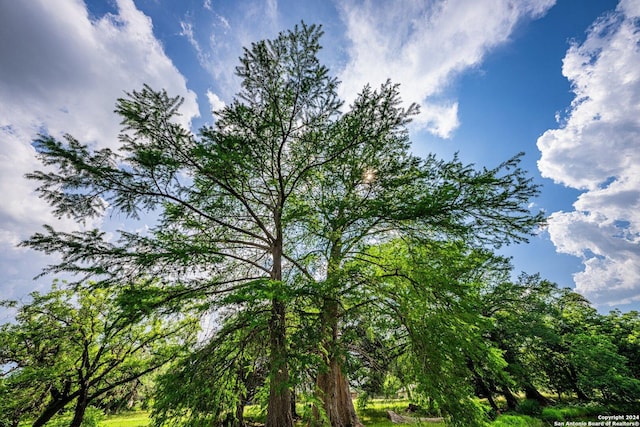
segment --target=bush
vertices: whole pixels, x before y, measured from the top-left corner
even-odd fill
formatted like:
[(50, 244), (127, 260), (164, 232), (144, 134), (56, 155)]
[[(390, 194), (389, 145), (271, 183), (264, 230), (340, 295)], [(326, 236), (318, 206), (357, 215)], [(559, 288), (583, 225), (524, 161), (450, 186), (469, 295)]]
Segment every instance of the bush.
[(525, 415), (534, 416), (538, 416), (542, 413), (542, 409), (539, 402), (535, 400), (530, 399), (526, 399), (519, 404), (518, 408), (518, 412), (519, 412)]
[(359, 393), (356, 400), (356, 407), (358, 411), (362, 411), (366, 410), (366, 409), (369, 404), (371, 400), (371, 398), (370, 394), (365, 391), (366, 392)]
[[(88, 407), (85, 412), (82, 423), (81, 422), (81, 427), (99, 427), (104, 418), (103, 412), (99, 409), (92, 407)], [(73, 413), (68, 413), (64, 415), (57, 416), (47, 423), (47, 427), (68, 427), (70, 422), (73, 418)]]
[(544, 408), (540, 416), (541, 419), (547, 422), (560, 421), (565, 421), (565, 411), (561, 409), (557, 408)]

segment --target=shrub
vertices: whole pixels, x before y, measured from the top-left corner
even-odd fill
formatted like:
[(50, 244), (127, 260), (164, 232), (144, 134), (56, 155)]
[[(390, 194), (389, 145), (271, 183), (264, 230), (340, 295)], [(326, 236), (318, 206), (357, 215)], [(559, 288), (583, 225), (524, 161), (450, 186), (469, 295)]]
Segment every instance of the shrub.
[(526, 399), (519, 404), (518, 408), (518, 412), (519, 412), (525, 415), (534, 416), (538, 416), (542, 413), (542, 409), (539, 402), (535, 400), (530, 399)]
[(558, 421), (565, 421), (565, 412), (563, 409), (555, 408), (544, 408), (541, 413), (540, 418), (545, 421), (549, 422)]
[[(85, 412), (81, 425), (81, 427), (99, 427), (104, 418), (103, 412), (99, 409), (92, 407), (88, 407)], [(53, 418), (48, 424), (47, 422), (47, 427), (67, 427), (71, 421), (73, 417), (73, 413), (66, 413), (66, 414)]]

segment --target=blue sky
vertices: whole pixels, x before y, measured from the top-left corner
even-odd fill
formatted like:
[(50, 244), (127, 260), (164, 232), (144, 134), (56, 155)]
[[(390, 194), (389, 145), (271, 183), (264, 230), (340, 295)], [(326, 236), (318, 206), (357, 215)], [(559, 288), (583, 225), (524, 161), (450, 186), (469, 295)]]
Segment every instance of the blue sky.
[[(549, 225), (527, 244), (502, 250), (512, 257), (517, 271), (540, 272), (543, 277), (576, 289), (605, 312), (615, 307), (625, 311), (640, 307), (640, 7), (639, 0), (493, 0), (405, 1), (189, 0), (34, 0), (0, 2), (0, 193), (5, 200), (0, 205), (0, 298), (20, 298), (35, 289), (46, 290), (52, 278), (32, 279), (43, 266), (55, 259), (15, 246), (47, 222), (69, 231), (79, 227), (70, 221), (51, 218), (49, 207), (35, 196), (32, 184), (21, 177), (39, 166), (30, 140), (41, 130), (57, 136), (67, 132), (98, 147), (117, 147), (118, 120), (112, 113), (116, 98), (147, 83), (185, 97), (182, 119), (194, 130), (214, 120), (211, 111), (230, 101), (240, 85), (233, 72), (244, 45), (273, 36), (301, 21), (322, 24), (325, 31), (321, 58), (341, 81), (341, 95), (348, 103), (366, 83), (377, 86), (388, 78), (401, 84), (403, 99), (421, 104), (421, 114), (410, 127), (414, 152), (421, 155), (432, 152), (448, 160), (457, 151), (463, 161), (490, 168), (523, 150), (526, 154), (523, 166), (544, 189), (532, 209), (544, 209), (550, 216)], [(145, 227), (108, 216), (85, 225), (114, 230), (120, 227)]]

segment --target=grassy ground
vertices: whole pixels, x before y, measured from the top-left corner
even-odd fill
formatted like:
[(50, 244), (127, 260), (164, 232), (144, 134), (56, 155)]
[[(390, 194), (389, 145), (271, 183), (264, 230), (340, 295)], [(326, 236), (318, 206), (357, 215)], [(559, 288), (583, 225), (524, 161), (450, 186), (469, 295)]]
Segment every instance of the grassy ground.
[(136, 413), (123, 414), (115, 416), (110, 416), (100, 423), (102, 427), (147, 427), (149, 424), (149, 414), (145, 412), (134, 412)]
[[(396, 427), (409, 426), (432, 427), (444, 427), (444, 423), (424, 423), (402, 424), (395, 424), (386, 418), (386, 412), (375, 409), (367, 409), (361, 413), (361, 421), (368, 427)], [(109, 417), (101, 423), (101, 427), (148, 427), (148, 414), (144, 413), (135, 413), (131, 414)], [(543, 427), (544, 425), (542, 421), (530, 417), (519, 415), (504, 415), (493, 423), (491, 427)]]
[[(403, 414), (408, 405), (408, 401), (396, 400), (388, 401), (375, 399), (370, 402), (366, 410), (359, 411), (360, 420), (368, 427), (391, 427), (414, 426), (418, 425), (426, 427), (443, 427), (444, 423), (425, 423), (419, 424), (415, 423), (407, 424), (396, 424), (391, 422), (387, 417), (386, 410), (391, 410), (399, 414)], [(102, 427), (148, 427), (149, 423), (148, 413), (140, 412), (125, 414), (107, 417), (101, 424)], [(260, 418), (258, 408), (254, 407), (248, 407), (246, 411), (246, 417), (251, 418)], [(299, 423), (300, 427), (304, 423)], [(302, 413), (302, 409), (298, 412)]]
[(358, 415), (365, 426), (382, 427), (418, 425), (433, 427), (439, 427), (444, 426), (444, 423), (419, 423), (402, 424), (392, 423), (387, 416), (387, 411), (390, 410), (400, 415), (405, 415), (405, 411), (410, 401), (404, 400), (392, 400), (372, 399), (365, 410), (358, 411)]
[[(543, 427), (552, 426), (556, 421), (561, 422), (567, 420), (578, 420), (591, 421), (596, 419), (597, 414), (609, 414), (636, 413), (640, 412), (639, 404), (622, 407), (613, 407), (593, 405), (581, 405), (577, 403), (568, 403), (541, 409), (534, 417), (521, 414), (509, 413), (502, 415), (491, 423), (491, 427)], [(361, 421), (368, 427), (396, 427), (409, 426), (432, 427), (444, 427), (444, 423), (430, 423), (394, 424), (387, 417), (387, 409), (404, 416), (408, 405), (408, 401), (400, 400), (383, 400), (373, 399), (364, 410), (358, 411)], [(121, 415), (108, 417), (99, 424), (103, 427), (149, 427), (149, 414), (142, 412)], [(263, 417), (257, 407), (247, 407), (246, 417), (250, 419), (259, 420)], [(303, 408), (299, 408), (298, 412), (303, 415)], [(305, 424), (301, 422), (296, 425), (301, 427)]]

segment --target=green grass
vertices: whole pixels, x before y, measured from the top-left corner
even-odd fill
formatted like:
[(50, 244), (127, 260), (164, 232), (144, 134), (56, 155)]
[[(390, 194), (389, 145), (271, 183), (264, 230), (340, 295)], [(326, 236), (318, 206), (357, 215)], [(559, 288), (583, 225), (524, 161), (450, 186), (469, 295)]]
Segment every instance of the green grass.
[(491, 422), (491, 427), (542, 427), (546, 425), (541, 420), (524, 415), (502, 415), (497, 418), (492, 424)]
[(147, 427), (149, 424), (149, 414), (146, 412), (133, 412), (135, 413), (130, 413), (111, 416), (106, 417), (106, 419), (101, 422), (101, 427)]
[(430, 423), (424, 422), (420, 423), (416, 422), (403, 424), (392, 423), (387, 416), (387, 411), (390, 410), (400, 415), (406, 416), (405, 411), (410, 402), (407, 400), (394, 400), (372, 399), (364, 410), (358, 411), (358, 414), (363, 424), (368, 427), (381, 427), (404, 426), (418, 426), (440, 427), (444, 426), (444, 423)]
[[(508, 413), (500, 416), (489, 425), (493, 427), (541, 427), (552, 425), (554, 421), (590, 419), (594, 414), (611, 412), (612, 413), (634, 412), (638, 407), (630, 408), (609, 408), (604, 406), (594, 405), (565, 404), (552, 407), (543, 408), (541, 415), (537, 418), (515, 413)], [(387, 409), (406, 416), (405, 410), (410, 402), (406, 400), (394, 400), (372, 399), (364, 410), (358, 411), (361, 420), (366, 427), (395, 427), (410, 426), (433, 427), (444, 427), (444, 423), (430, 423), (424, 422), (420, 423), (394, 424), (387, 417)], [(99, 424), (103, 427), (149, 427), (149, 412), (134, 412), (118, 415), (108, 416)], [(258, 406), (250, 406), (246, 408), (245, 417), (255, 421), (264, 421), (264, 415)], [(298, 411), (302, 416), (304, 408), (299, 405)], [(295, 425), (301, 427), (304, 423), (300, 422)]]
[[(409, 402), (402, 400), (391, 400), (373, 399), (365, 410), (359, 412), (360, 419), (366, 427), (391, 427), (414, 426), (437, 427), (443, 427), (444, 423), (422, 423), (394, 424), (387, 417), (387, 410), (391, 410), (403, 416)], [(107, 417), (101, 424), (102, 427), (148, 427), (149, 423), (149, 414), (144, 412), (135, 412), (131, 413), (111, 416)], [(260, 414), (260, 408), (256, 406), (248, 406), (245, 411), (245, 418), (258, 421), (264, 418), (264, 414)], [(298, 412), (302, 414), (301, 407)], [(302, 426), (303, 422), (298, 424)]]

